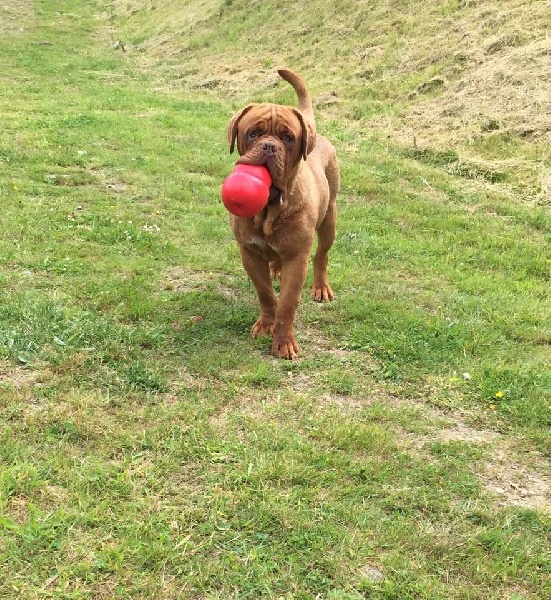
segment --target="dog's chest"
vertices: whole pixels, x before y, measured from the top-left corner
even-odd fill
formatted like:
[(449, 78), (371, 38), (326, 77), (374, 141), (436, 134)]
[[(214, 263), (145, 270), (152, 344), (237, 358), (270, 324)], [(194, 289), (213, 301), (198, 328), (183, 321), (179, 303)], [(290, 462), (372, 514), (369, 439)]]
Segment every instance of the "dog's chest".
[(268, 242), (262, 236), (256, 235), (250, 235), (245, 241), (244, 239), (245, 244), (250, 250), (256, 254), (260, 254), (265, 260), (274, 260), (278, 255), (278, 246), (273, 241)]

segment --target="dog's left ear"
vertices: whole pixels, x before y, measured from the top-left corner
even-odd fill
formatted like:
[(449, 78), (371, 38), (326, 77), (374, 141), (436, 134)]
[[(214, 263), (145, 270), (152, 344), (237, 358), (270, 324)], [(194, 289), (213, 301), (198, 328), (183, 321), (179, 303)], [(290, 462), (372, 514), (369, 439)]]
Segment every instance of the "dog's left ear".
[(294, 108), (294, 112), (301, 124), (302, 132), (302, 139), (301, 150), (302, 158), (306, 161), (307, 155), (315, 148), (316, 129), (315, 124), (309, 119), (304, 117), (302, 113), (298, 110)]
[(228, 125), (227, 129), (227, 133), (228, 141), (230, 145), (230, 154), (233, 153), (238, 133), (238, 127), (239, 123), (243, 116), (256, 106), (255, 104), (250, 104), (234, 115), (231, 119)]

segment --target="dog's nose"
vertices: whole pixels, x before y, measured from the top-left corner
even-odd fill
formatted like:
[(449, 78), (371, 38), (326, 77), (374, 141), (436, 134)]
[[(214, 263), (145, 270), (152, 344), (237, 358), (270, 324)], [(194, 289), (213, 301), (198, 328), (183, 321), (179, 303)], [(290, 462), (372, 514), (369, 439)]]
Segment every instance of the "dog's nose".
[(270, 141), (266, 141), (262, 143), (262, 149), (266, 155), (266, 156), (270, 156), (276, 154), (277, 152), (277, 147), (276, 143)]

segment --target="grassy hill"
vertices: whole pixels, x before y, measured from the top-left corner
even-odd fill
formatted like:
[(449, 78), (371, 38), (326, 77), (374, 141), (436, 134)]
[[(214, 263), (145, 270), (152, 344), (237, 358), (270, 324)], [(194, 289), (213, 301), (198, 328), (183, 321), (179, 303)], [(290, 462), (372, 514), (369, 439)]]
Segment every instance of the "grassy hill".
[[(71, 0), (11, 0), (0, 5), (0, 354), (0, 596), (9, 599), (215, 599), (538, 600), (549, 596), (550, 548), (551, 347), (549, 169), (549, 17), (545, 2), (203, 2)], [(226, 122), (238, 106), (255, 99), (295, 102), (291, 91), (274, 73), (280, 64), (302, 71), (315, 96), (319, 127), (336, 145), (343, 175), (338, 234), (328, 270), (337, 301), (321, 307), (304, 296), (296, 323), (302, 357), (293, 363), (270, 358), (268, 341), (247, 336), (256, 315), (256, 298), (241, 266), (219, 196), (220, 184), (233, 165), (225, 137)]]
[[(319, 119), (338, 119), (343, 127), (350, 127), (368, 136), (379, 134), (422, 158), (474, 181), (495, 183), (523, 201), (548, 204), (551, 191), (550, 145), (551, 141), (551, 42), (549, 36), (551, 17), (546, 1), (507, 0), (500, 2), (470, 0), (385, 2), (365, 1), (320, 2), (253, 0), (171, 2), (167, 0), (146, 3), (129, 0), (115, 1), (115, 34), (128, 44), (129, 51), (142, 54), (142, 63), (165, 77), (165, 85), (239, 101), (255, 97), (272, 98), (277, 79), (274, 67), (288, 65), (305, 74), (315, 93)], [(276, 99), (290, 101), (289, 91), (279, 91)]]

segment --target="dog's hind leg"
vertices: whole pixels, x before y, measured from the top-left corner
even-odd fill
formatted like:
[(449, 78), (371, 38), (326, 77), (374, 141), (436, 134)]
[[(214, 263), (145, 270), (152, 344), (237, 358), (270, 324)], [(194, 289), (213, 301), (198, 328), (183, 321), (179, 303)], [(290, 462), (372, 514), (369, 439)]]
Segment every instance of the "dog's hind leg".
[(329, 283), (327, 275), (328, 253), (333, 243), (336, 233), (336, 224), (337, 212), (336, 203), (332, 202), (329, 206), (324, 220), (318, 229), (318, 239), (317, 248), (314, 257), (314, 280), (312, 290), (312, 297), (318, 302), (325, 302), (332, 301), (335, 296), (333, 291)]
[(329, 283), (327, 275), (328, 253), (334, 241), (336, 234), (337, 210), (336, 198), (340, 185), (340, 179), (338, 166), (334, 151), (326, 167), (325, 172), (328, 181), (330, 193), (329, 203), (324, 219), (318, 228), (317, 233), (318, 240), (316, 252), (314, 256), (314, 279), (312, 291), (312, 297), (319, 302), (325, 302), (333, 300), (335, 296), (333, 291)]

